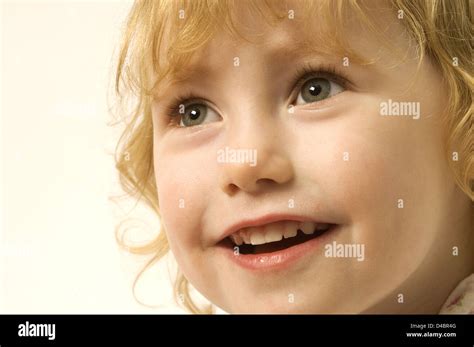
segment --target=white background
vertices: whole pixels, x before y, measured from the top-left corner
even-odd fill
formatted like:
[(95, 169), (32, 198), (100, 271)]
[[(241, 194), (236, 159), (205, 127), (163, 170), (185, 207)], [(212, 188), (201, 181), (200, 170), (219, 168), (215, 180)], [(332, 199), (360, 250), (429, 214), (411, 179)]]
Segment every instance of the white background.
[[(112, 158), (117, 132), (107, 125), (110, 120), (107, 97), (113, 77), (113, 58), (118, 48), (120, 31), (131, 5), (131, 1), (3, 1), (1, 7), (1, 46), (0, 191), (0, 313), (139, 313), (180, 312), (172, 302), (167, 264), (149, 271), (138, 291), (149, 304), (164, 304), (158, 310), (145, 307), (135, 301), (131, 292), (132, 280), (145, 260), (120, 253), (114, 237), (114, 228), (120, 219), (117, 209), (108, 199), (116, 190), (117, 175)], [(155, 217), (149, 218), (151, 230), (158, 225)]]

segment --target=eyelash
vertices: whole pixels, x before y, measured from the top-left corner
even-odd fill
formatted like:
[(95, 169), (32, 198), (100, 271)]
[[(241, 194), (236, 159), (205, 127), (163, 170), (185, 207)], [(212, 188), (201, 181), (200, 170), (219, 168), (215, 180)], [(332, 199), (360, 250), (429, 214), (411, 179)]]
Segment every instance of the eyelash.
[[(299, 91), (304, 84), (311, 79), (316, 78), (326, 78), (340, 84), (345, 90), (350, 84), (348, 77), (340, 71), (338, 71), (334, 65), (325, 65), (316, 67), (309, 63), (306, 64), (296, 69), (296, 72), (291, 80), (289, 94), (293, 90)], [(177, 96), (172, 100), (167, 108), (167, 113), (171, 119), (177, 118), (181, 115), (179, 112), (179, 108), (182, 104), (186, 106), (195, 102), (199, 102), (208, 105), (204, 98), (198, 96), (192, 92), (188, 92), (182, 95)]]
[(174, 118), (180, 116), (179, 109), (181, 105), (185, 105), (185, 109), (189, 104), (191, 104), (194, 102), (199, 102), (203, 103), (204, 99), (198, 96), (192, 92), (188, 92), (184, 94), (176, 97), (171, 101), (169, 106), (167, 108), (167, 113), (170, 117)]
[(290, 84), (291, 88), (288, 92), (289, 95), (294, 89), (298, 94), (305, 83), (314, 78), (325, 78), (341, 85), (346, 90), (350, 85), (349, 79), (342, 71), (338, 71), (334, 65), (330, 65), (314, 66), (310, 63), (307, 63), (302, 66), (296, 69), (296, 72), (292, 79)]

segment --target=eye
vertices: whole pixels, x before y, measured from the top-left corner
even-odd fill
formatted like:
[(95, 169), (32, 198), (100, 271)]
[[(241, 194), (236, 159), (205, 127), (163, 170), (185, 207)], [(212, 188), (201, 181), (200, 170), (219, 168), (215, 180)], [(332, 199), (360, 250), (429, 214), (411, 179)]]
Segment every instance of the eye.
[(180, 120), (179, 127), (189, 127), (203, 124), (215, 121), (219, 121), (221, 118), (214, 110), (205, 104), (199, 103), (195, 103), (185, 106), (182, 104), (178, 113), (180, 116)]
[(342, 86), (326, 78), (320, 77), (312, 78), (304, 82), (299, 93), (297, 97), (296, 104), (298, 105), (317, 102), (331, 97), (345, 90)]

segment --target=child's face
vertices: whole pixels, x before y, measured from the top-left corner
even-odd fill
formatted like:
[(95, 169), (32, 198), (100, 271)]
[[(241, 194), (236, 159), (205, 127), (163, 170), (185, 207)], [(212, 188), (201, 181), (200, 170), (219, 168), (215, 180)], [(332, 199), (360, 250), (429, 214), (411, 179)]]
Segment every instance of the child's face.
[[(193, 62), (196, 72), (187, 74), (188, 79), (162, 90), (160, 101), (153, 106), (155, 172), (162, 218), (172, 250), (183, 273), (198, 290), (218, 306), (230, 312), (394, 312), (403, 311), (436, 312), (456, 282), (473, 269), (466, 255), (473, 249), (468, 231), (471, 227), (469, 200), (458, 191), (450, 175), (445, 157), (441, 119), (447, 93), (439, 74), (428, 60), (424, 60), (419, 74), (415, 76), (417, 61), (396, 15), (378, 13), (377, 18), (393, 44), (406, 54), (406, 62), (395, 55), (372, 34), (356, 26), (345, 27), (352, 48), (363, 57), (377, 60), (373, 65), (362, 66), (341, 57), (297, 52), (298, 40), (318, 42), (317, 31), (305, 30), (288, 19), (274, 28), (268, 27), (263, 20), (246, 18), (247, 31), (261, 35), (261, 43), (252, 44), (234, 41), (224, 33), (218, 34)], [(251, 242), (260, 243), (266, 233), (278, 240), (285, 229), (288, 236), (301, 226), (288, 220), (319, 222), (333, 226), (316, 238), (297, 236), (284, 242), (234, 248), (228, 233), (232, 227), (261, 226), (246, 232)], [(172, 98), (191, 93), (200, 99), (183, 102), (186, 113), (169, 121), (167, 108)], [(383, 115), (383, 106), (392, 115), (398, 102), (414, 102), (405, 116)], [(316, 72), (302, 77), (295, 86), (293, 79), (301, 67), (311, 64)], [(453, 256), (453, 247), (460, 247), (459, 256)], [(316, 73), (322, 67), (336, 72)], [(342, 73), (349, 82), (333, 77)]]

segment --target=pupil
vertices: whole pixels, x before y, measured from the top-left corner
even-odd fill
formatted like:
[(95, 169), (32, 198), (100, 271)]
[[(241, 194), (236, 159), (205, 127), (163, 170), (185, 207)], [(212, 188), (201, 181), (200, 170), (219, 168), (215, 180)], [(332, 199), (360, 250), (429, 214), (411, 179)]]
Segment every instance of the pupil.
[(322, 89), (320, 85), (314, 85), (310, 87), (310, 94), (314, 96), (316, 96), (320, 94)]
[(200, 115), (200, 111), (199, 110), (195, 110), (195, 109), (191, 111), (190, 117), (192, 120), (196, 120)]

